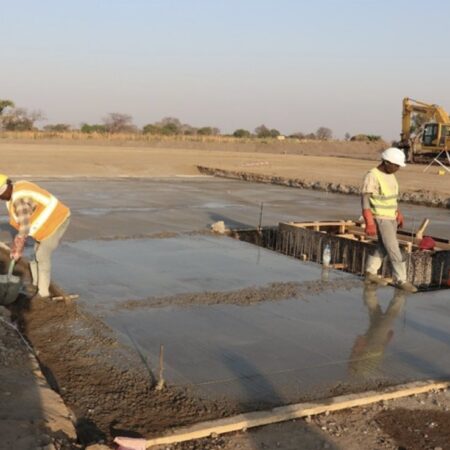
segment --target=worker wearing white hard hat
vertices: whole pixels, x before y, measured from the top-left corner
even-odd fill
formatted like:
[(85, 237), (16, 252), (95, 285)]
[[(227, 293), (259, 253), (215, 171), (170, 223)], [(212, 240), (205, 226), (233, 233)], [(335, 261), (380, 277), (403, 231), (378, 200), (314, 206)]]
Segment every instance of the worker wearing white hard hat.
[(11, 226), (17, 230), (11, 249), (10, 257), (16, 261), (22, 257), (26, 241), (29, 236), (35, 243), (35, 252), (34, 259), (30, 261), (30, 266), (33, 284), (30, 288), (29, 292), (35, 299), (51, 297), (49, 291), (51, 271), (51, 257), (53, 252), (57, 247), (69, 224), (70, 218), (70, 209), (50, 193), (41, 187), (28, 181), (18, 181), (13, 183), (6, 175), (0, 173), (0, 200), (6, 201)]
[(362, 207), (366, 233), (369, 236), (378, 236), (378, 244), (376, 249), (368, 258), (365, 270), (365, 278), (367, 283), (386, 285), (387, 283), (384, 279), (378, 276), (378, 272), (382, 265), (385, 255), (389, 257), (392, 267), (394, 280), (397, 287), (409, 292), (417, 292), (417, 288), (407, 280), (407, 272), (405, 259), (400, 249), (397, 237), (397, 228), (401, 228), (404, 223), (404, 218), (398, 208), (398, 196), (399, 192), (398, 183), (394, 174), (402, 167), (406, 167), (404, 151), (394, 147), (382, 151), (380, 164), (368, 172), (364, 178), (362, 190)]

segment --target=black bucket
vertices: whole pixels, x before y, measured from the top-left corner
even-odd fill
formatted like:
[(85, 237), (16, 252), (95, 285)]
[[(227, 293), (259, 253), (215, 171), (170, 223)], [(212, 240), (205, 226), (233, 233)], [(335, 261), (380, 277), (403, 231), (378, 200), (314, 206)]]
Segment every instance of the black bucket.
[(8, 305), (13, 303), (17, 298), (19, 294), (21, 287), (21, 278), (12, 274), (16, 262), (12, 259), (9, 265), (8, 272), (6, 275), (0, 275), (0, 305)]

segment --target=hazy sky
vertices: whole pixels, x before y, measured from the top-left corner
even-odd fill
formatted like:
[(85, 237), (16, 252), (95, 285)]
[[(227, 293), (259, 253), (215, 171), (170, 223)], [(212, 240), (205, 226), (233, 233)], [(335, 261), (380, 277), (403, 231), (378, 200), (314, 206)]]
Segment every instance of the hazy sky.
[(329, 126), (339, 138), (346, 132), (380, 134), (389, 139), (396, 138), (400, 131), (401, 100), (405, 96), (440, 104), (450, 111), (450, 58), (448, 48), (450, 40), (450, 2), (443, 0), (312, 0), (13, 0), (0, 0), (0, 38), (1, 46), (0, 97), (14, 100), (16, 105), (44, 111), (49, 123), (64, 122), (79, 125), (82, 121), (99, 122), (109, 112), (129, 113), (139, 126), (171, 115), (195, 126), (208, 125), (217, 126), (224, 132), (231, 132), (240, 127), (252, 130), (263, 123), (286, 134), (296, 131), (313, 132), (320, 126)]

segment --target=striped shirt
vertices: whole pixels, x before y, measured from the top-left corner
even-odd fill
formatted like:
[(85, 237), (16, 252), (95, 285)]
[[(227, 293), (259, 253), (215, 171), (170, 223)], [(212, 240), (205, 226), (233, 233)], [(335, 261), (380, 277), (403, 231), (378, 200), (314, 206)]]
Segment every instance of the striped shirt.
[(31, 217), (37, 206), (33, 199), (29, 197), (23, 197), (18, 199), (13, 203), (13, 207), (16, 215), (18, 224), (19, 224), (18, 235), (24, 237), (28, 236), (30, 229), (31, 221)]

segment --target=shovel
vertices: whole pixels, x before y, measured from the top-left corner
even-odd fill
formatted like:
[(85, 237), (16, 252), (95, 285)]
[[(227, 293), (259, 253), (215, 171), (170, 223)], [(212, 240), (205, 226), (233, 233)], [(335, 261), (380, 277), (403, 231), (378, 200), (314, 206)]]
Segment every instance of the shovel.
[(14, 302), (18, 297), (21, 286), (21, 280), (19, 276), (12, 275), (15, 264), (15, 260), (11, 260), (9, 266), (7, 275), (0, 275), (0, 305), (8, 305)]

